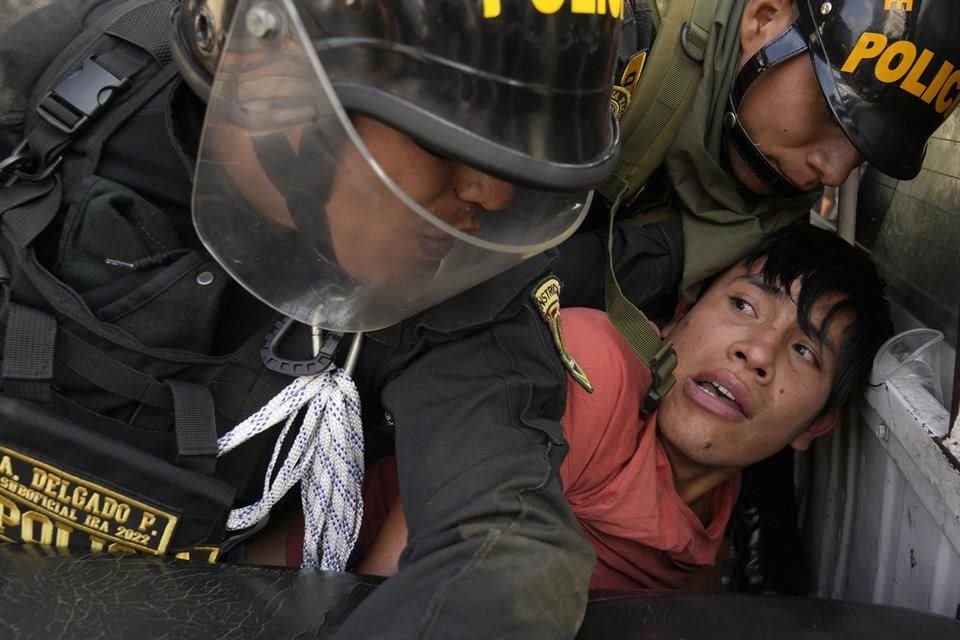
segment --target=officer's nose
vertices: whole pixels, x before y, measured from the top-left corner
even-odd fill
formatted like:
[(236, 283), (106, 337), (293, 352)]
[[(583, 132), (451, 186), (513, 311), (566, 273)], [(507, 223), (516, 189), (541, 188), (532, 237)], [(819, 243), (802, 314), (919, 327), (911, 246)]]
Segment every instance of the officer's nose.
[(855, 169), (862, 163), (862, 156), (837, 125), (836, 129), (829, 140), (820, 142), (808, 153), (807, 160), (809, 165), (817, 175), (822, 185), (836, 187), (841, 185), (851, 173)]
[(454, 189), (457, 196), (462, 200), (479, 206), (488, 211), (498, 211), (504, 209), (512, 202), (516, 190), (512, 184), (464, 164), (458, 164), (454, 176)]

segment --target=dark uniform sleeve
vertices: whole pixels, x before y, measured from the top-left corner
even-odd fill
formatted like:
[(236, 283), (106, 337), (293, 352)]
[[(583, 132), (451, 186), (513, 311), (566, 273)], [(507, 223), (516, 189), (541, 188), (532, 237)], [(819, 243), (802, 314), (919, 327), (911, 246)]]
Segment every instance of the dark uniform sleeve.
[[(676, 215), (662, 221), (645, 225), (631, 220), (619, 221), (614, 228), (614, 263), (619, 284), (626, 297), (658, 322), (669, 321), (674, 308), (683, 268), (683, 242), (680, 216)], [(575, 234), (561, 245), (559, 258), (552, 264), (552, 269), (562, 282), (561, 302), (564, 307), (587, 307), (604, 310), (604, 289), (608, 257), (607, 249), (608, 235), (607, 226)]]
[(545, 326), (530, 303), (515, 304), (507, 315), (481, 329), (445, 335), (443, 329), (420, 324), (416, 329), (422, 347), (409, 350), (408, 361), (391, 363), (400, 373), (384, 388), (384, 409), (395, 424), (400, 490), (409, 526), (409, 542), (401, 557), (399, 572), (365, 600), (339, 631), (342, 638), (475, 638), (558, 639), (574, 637), (585, 609), (588, 583), (595, 556), (580, 532), (562, 491), (557, 471), (567, 448), (559, 421), (564, 407), (566, 378)]

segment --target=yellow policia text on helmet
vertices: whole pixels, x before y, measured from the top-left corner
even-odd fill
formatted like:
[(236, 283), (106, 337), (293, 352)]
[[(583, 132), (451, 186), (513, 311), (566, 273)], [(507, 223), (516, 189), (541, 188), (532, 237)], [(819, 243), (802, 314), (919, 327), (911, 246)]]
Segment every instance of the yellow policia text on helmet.
[[(586, 14), (603, 15), (608, 12), (614, 19), (622, 19), (623, 5), (622, 0), (569, 0), (569, 4), (566, 0), (529, 0), (535, 10), (547, 15), (556, 13), (562, 9), (565, 5), (569, 5), (569, 12), (576, 14)], [(483, 0), (483, 18), (495, 18), (501, 15), (501, 0)]]
[(890, 42), (886, 36), (880, 33), (864, 32), (840, 69), (845, 73), (853, 73), (864, 60), (878, 58), (874, 70), (875, 77), (883, 83), (890, 84), (903, 80), (899, 86), (903, 90), (934, 106), (937, 112), (948, 118), (960, 96), (960, 71), (948, 60), (942, 61), (936, 74), (925, 85), (921, 80), (936, 58), (936, 54), (926, 48), (918, 53), (917, 46), (912, 42), (905, 40)]

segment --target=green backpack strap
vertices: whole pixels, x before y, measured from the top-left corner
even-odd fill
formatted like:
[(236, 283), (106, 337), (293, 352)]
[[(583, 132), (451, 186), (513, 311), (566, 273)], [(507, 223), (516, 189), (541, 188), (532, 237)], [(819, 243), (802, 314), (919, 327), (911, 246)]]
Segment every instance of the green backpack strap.
[(654, 170), (660, 165), (682, 122), (697, 89), (712, 19), (715, 12), (717, 0), (670, 0), (666, 13), (659, 22), (658, 32), (637, 87), (633, 92), (630, 104), (621, 122), (621, 130), (624, 139), (621, 162), (616, 172), (598, 190), (610, 203), (624, 190), (628, 201), (638, 193)]
[[(608, 242), (608, 267), (605, 286), (605, 303), (608, 317), (637, 355), (649, 368), (653, 379), (642, 410), (645, 416), (653, 411), (675, 383), (676, 354), (671, 342), (663, 340), (643, 313), (624, 296), (615, 275), (613, 264), (613, 227), (616, 214), (622, 202), (631, 200), (639, 194), (650, 175), (662, 162), (682, 122), (695, 93), (700, 78), (710, 26), (716, 7), (716, 0), (670, 0), (665, 15), (654, 14), (658, 21), (658, 33), (643, 73), (621, 124), (625, 139), (621, 164), (615, 173), (598, 191), (611, 203)], [(655, 0), (650, 5), (656, 11)]]
[(607, 314), (613, 324), (631, 347), (634, 352), (650, 370), (652, 381), (641, 411), (645, 417), (654, 411), (663, 397), (668, 393), (675, 383), (673, 372), (677, 363), (677, 357), (671, 341), (664, 341), (646, 316), (624, 296), (614, 274), (613, 259), (613, 225), (615, 212), (619, 208), (623, 193), (611, 205), (610, 224), (608, 239), (608, 266), (605, 285), (605, 304)]

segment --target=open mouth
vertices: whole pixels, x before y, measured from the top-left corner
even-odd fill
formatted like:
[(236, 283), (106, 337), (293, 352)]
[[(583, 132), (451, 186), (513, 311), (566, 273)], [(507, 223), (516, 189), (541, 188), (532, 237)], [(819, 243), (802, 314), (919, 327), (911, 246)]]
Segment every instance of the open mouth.
[(734, 393), (722, 385), (712, 380), (695, 380), (696, 385), (707, 394), (727, 405), (731, 407), (741, 414), (746, 415), (744, 408), (738, 401)]

